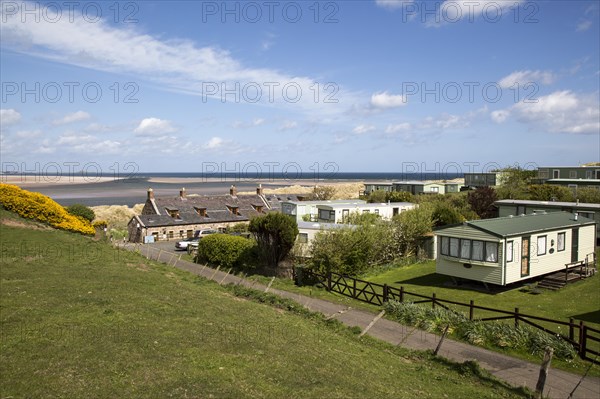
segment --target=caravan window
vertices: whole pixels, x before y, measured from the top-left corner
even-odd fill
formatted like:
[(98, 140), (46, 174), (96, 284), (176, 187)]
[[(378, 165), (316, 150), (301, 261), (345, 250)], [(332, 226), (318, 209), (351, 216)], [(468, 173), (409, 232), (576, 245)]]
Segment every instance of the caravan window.
[(498, 257), (497, 254), (498, 248), (498, 244), (494, 242), (486, 242), (485, 245), (485, 258), (486, 262), (497, 262)]
[(565, 239), (566, 233), (564, 232), (560, 232), (562, 233), (558, 233), (557, 240), (557, 251), (564, 251), (565, 249)]
[(450, 238), (450, 256), (454, 257), (458, 257), (459, 249), (459, 239), (457, 238)]
[(461, 240), (461, 251), (460, 258), (466, 259), (470, 259), (471, 245), (471, 240)]
[(506, 262), (509, 263), (513, 261), (513, 241), (508, 241), (506, 247)]
[(545, 236), (539, 236), (537, 239), (537, 254), (538, 256), (547, 254), (546, 253), (546, 240), (547, 236), (543, 235)]
[(472, 243), (472, 259), (475, 260), (479, 261), (483, 261), (484, 258), (483, 253), (483, 243), (482, 241), (474, 240)]
[(444, 236), (442, 236), (441, 239), (441, 251), (442, 255), (448, 255), (449, 253), (449, 238)]

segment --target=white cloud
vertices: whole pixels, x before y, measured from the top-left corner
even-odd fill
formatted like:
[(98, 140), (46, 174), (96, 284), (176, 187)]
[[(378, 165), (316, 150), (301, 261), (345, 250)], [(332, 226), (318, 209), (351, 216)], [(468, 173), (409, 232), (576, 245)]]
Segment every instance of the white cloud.
[(411, 124), (409, 123), (399, 123), (401, 124), (389, 125), (387, 126), (385, 130), (386, 134), (394, 134), (400, 132), (406, 132), (410, 130), (411, 128)]
[(588, 20), (584, 20), (584, 21), (579, 22), (577, 26), (576, 31), (580, 32), (583, 31), (587, 31), (592, 25), (592, 21)]
[(42, 136), (42, 132), (38, 130), (34, 130), (36, 131), (19, 131), (15, 133), (15, 136), (21, 139), (31, 139), (36, 138)]
[[(448, 24), (457, 23), (460, 21), (466, 21), (473, 23), (477, 18), (482, 17), (488, 22), (492, 23), (497, 22), (510, 14), (511, 10), (517, 7), (527, 0), (479, 0), (475, 1), (469, 0), (444, 0), (438, 7), (436, 13), (431, 15), (424, 13), (429, 8), (424, 8), (421, 12), (426, 19), (426, 26), (431, 27), (439, 27)], [(535, 16), (530, 17), (535, 18)]]
[(600, 134), (600, 103), (596, 95), (579, 95), (569, 91), (557, 91), (545, 96), (540, 97), (534, 102), (521, 101), (513, 106), (508, 110), (500, 111), (505, 112), (507, 116), (512, 114), (519, 121), (553, 133), (582, 134)]
[(18, 123), (21, 119), (21, 114), (17, 111), (14, 109), (0, 109), (0, 121), (1, 125), (6, 126)]
[(292, 130), (298, 127), (298, 123), (295, 121), (285, 120), (283, 123), (279, 128), (280, 131)]
[(556, 76), (552, 72), (548, 71), (543, 71), (537, 70), (533, 71), (529, 70), (522, 71), (516, 71), (508, 75), (503, 78), (498, 82), (500, 87), (505, 89), (512, 87), (516, 84), (521, 87), (528, 83), (539, 83), (545, 85), (551, 84), (556, 80)]
[(243, 129), (260, 126), (264, 124), (266, 120), (262, 118), (256, 118), (249, 122), (247, 122), (237, 121), (233, 122), (231, 126), (236, 129)]
[(498, 110), (491, 112), (490, 116), (492, 120), (496, 123), (500, 124), (504, 122), (510, 115), (510, 111), (506, 110)]
[(176, 130), (172, 125), (170, 121), (151, 117), (143, 119), (138, 126), (134, 131), (138, 135), (158, 135), (175, 132)]
[(357, 134), (358, 135), (364, 134), (375, 130), (376, 129), (375, 126), (362, 124), (357, 126), (353, 129), (353, 133)]
[(407, 4), (415, 3), (414, 2), (414, 0), (375, 0), (376, 5), (382, 8), (388, 9), (392, 10), (401, 8)]
[(78, 111), (73, 113), (65, 115), (63, 118), (53, 121), (54, 126), (55, 125), (60, 125), (72, 123), (86, 120), (90, 118), (92, 116), (88, 113), (83, 111)]
[[(15, 2), (17, 9), (14, 15), (3, 15), (2, 46), (16, 52), (67, 64), (106, 72), (127, 74), (157, 83), (167, 89), (224, 101), (237, 101), (246, 93), (241, 89), (238, 96), (227, 95), (223, 88), (229, 89), (237, 84), (242, 88), (249, 84), (258, 85), (262, 90), (262, 94), (255, 98), (253, 89), (251, 102), (286, 107), (323, 114), (340, 112), (340, 106), (332, 103), (325, 104), (324, 99), (332, 99), (332, 88), (308, 76), (297, 76), (273, 69), (245, 65), (228, 51), (214, 46), (201, 47), (191, 40), (181, 39), (162, 39), (139, 31), (139, 26), (116, 26), (108, 22), (108, 17), (91, 24), (79, 13), (74, 13), (73, 18), (60, 18), (52, 7), (45, 10), (48, 14), (37, 22), (33, 17), (21, 22), (21, 8), (34, 8), (30, 2)], [(340, 103), (358, 103), (358, 95), (341, 89), (337, 87), (333, 98)], [(292, 90), (281, 90), (290, 85), (298, 87), (297, 94)], [(275, 88), (272, 96), (269, 87)], [(315, 94), (315, 86), (320, 92)]]
[(370, 105), (376, 108), (385, 108), (383, 109), (391, 108), (395, 108), (400, 107), (406, 105), (406, 98), (402, 95), (398, 95), (390, 94), (387, 92), (379, 92), (381, 93), (376, 93), (371, 96)]
[(203, 148), (209, 150), (216, 150), (220, 148), (225, 144), (225, 140), (219, 137), (212, 137), (208, 142), (203, 145)]

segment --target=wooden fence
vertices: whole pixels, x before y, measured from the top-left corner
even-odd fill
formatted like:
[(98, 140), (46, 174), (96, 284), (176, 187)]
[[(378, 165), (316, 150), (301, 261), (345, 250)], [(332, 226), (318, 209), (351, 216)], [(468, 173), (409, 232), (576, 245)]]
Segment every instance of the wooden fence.
[[(515, 326), (524, 323), (550, 334), (559, 336), (573, 345), (582, 359), (599, 364), (600, 351), (590, 348), (591, 341), (595, 342), (594, 348), (598, 348), (600, 343), (600, 330), (585, 325), (583, 321), (576, 322), (572, 317), (568, 322), (520, 313), (519, 308), (509, 311), (476, 305), (472, 299), (469, 303), (464, 303), (438, 298), (434, 292), (431, 296), (406, 291), (403, 287), (383, 285), (354, 278), (335, 273), (321, 274), (307, 270), (303, 270), (305, 277), (317, 280), (329, 290), (373, 305), (382, 306), (391, 299), (401, 302), (407, 301), (414, 303), (431, 303), (432, 308), (438, 306), (450, 310), (449, 305), (453, 305), (460, 308), (468, 309), (469, 320), (475, 320), (475, 311), (478, 310), (493, 314), (494, 316), (479, 318), (478, 321), (505, 320), (514, 320)], [(563, 326), (568, 328), (568, 336), (560, 332), (552, 330), (539, 324), (540, 322), (557, 327)]]

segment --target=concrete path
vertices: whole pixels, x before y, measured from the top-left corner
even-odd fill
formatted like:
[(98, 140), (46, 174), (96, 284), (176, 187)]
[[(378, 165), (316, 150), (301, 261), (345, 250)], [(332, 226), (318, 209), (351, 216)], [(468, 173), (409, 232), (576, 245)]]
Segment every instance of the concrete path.
[[(483, 368), (499, 379), (507, 382), (513, 386), (525, 386), (534, 391), (539, 375), (539, 365), (447, 338), (443, 343), (439, 355), (456, 362), (475, 361)], [(148, 245), (125, 244), (122, 248), (137, 250), (145, 257), (162, 262), (197, 275), (213, 280), (221, 284), (238, 284), (260, 290), (265, 291), (268, 286), (207, 267), (179, 259), (180, 254)], [(434, 350), (439, 342), (440, 336), (406, 326), (380, 317), (369, 329), (367, 334), (373, 337), (392, 344), (415, 350)], [(312, 311), (319, 312), (330, 318), (335, 318), (349, 326), (358, 326), (363, 330), (373, 322), (378, 314), (369, 311), (350, 308), (343, 305), (295, 293), (270, 288), (268, 292), (294, 300)], [(581, 382), (582, 376), (550, 368), (544, 391), (544, 397), (568, 399), (578, 383), (580, 383), (571, 398), (600, 399), (600, 378), (586, 376)]]

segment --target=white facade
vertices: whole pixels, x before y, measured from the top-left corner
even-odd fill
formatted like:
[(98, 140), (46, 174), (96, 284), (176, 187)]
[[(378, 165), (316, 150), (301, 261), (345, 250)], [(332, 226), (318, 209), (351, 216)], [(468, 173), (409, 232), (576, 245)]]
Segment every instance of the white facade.
[(369, 203), (335, 204), (321, 204), (317, 205), (318, 215), (318, 221), (324, 223), (344, 223), (351, 214), (356, 213), (371, 213), (376, 214), (385, 220), (389, 220), (395, 215), (399, 214), (407, 210), (415, 208), (417, 205), (412, 203), (404, 202), (397, 202), (393, 203)]
[(303, 221), (303, 217), (306, 215), (310, 215), (311, 221), (317, 221), (318, 211), (317, 206), (320, 205), (349, 204), (366, 204), (367, 201), (355, 199), (350, 199), (346, 200), (334, 200), (312, 201), (282, 201), (282, 213), (294, 217), (298, 223)]

